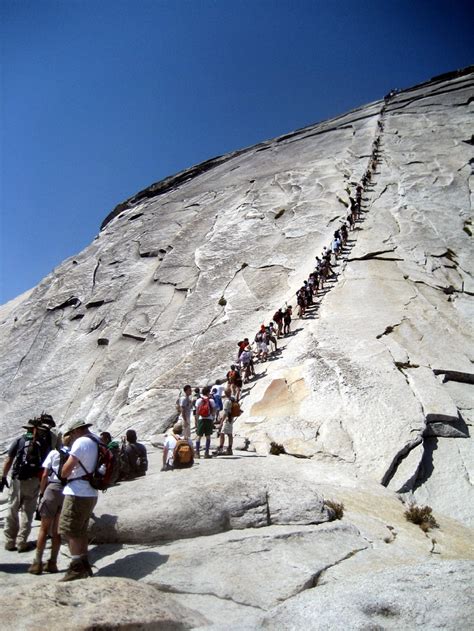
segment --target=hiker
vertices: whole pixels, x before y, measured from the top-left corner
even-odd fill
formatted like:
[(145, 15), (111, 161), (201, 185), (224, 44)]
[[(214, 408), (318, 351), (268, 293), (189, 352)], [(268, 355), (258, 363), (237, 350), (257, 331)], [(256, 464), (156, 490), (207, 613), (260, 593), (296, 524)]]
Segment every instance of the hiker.
[(112, 452), (114, 459), (113, 471), (111, 477), (111, 485), (115, 485), (119, 481), (121, 472), (121, 446), (118, 440), (113, 440), (111, 434), (106, 431), (100, 433), (100, 441)]
[(192, 414), (194, 418), (194, 421), (196, 427), (197, 425), (197, 417), (196, 404), (201, 395), (200, 394), (200, 389), (201, 388), (197, 387), (194, 390), (193, 395), (191, 400), (192, 402)]
[[(8, 502), (8, 510), (5, 520), (4, 532), (5, 542), (4, 546), (6, 550), (11, 551), (17, 550), (21, 553), (29, 551), (35, 548), (35, 544), (28, 541), (36, 508), (40, 484), (39, 478), (44, 460), (48, 452), (44, 442), (40, 438), (41, 433), (48, 430), (47, 426), (41, 426), (38, 419), (32, 419), (23, 428), (27, 432), (12, 443), (9, 448), (7, 457), (4, 463), (0, 489), (2, 492), (4, 487), (10, 488)], [(7, 478), (11, 468), (12, 472), (10, 487)]]
[(262, 324), (260, 329), (257, 333), (254, 339), (258, 349), (258, 353), (257, 356), (259, 360), (263, 362), (267, 360), (268, 356), (268, 340), (265, 328), (266, 327)]
[(283, 313), (281, 308), (279, 308), (275, 313), (273, 317), (273, 320), (277, 326), (278, 331), (277, 332), (277, 338), (281, 337), (283, 328)]
[(252, 352), (250, 346), (247, 346), (241, 354), (240, 357), (240, 364), (243, 375), (243, 383), (247, 383), (249, 381), (251, 374), (255, 375), (253, 368)]
[(273, 348), (272, 352), (277, 352), (278, 348), (277, 347), (277, 331), (273, 322), (272, 320), (267, 327), (265, 329), (267, 336), (269, 344), (272, 344)]
[(47, 450), (56, 449), (61, 445), (61, 436), (60, 432), (56, 429), (56, 425), (52, 415), (44, 412), (42, 412), (39, 418), (39, 423), (48, 430), (40, 434), (40, 439), (43, 439), (47, 444)]
[(183, 433), (184, 437), (188, 439), (191, 437), (191, 415), (193, 407), (193, 403), (191, 397), (192, 389), (190, 385), (185, 385), (183, 389), (183, 396), (179, 399), (179, 403), (180, 413), (182, 421)]
[[(69, 455), (69, 447), (70, 437), (66, 435), (63, 439), (63, 445), (57, 449), (51, 450), (42, 464), (43, 470), (40, 485), (38, 512), (41, 519), (38, 535), (34, 560), (28, 569), (29, 574), (40, 575), (45, 571), (49, 573), (58, 573), (57, 560), (61, 543), (61, 538), (58, 531), (59, 521), (64, 498), (63, 491), (64, 486), (60, 476), (62, 464), (66, 461)], [(48, 535), (51, 535), (51, 550), (49, 559), (44, 565), (42, 559)]]
[(229, 371), (227, 373), (226, 378), (229, 385), (233, 394), (238, 400), (240, 393), (240, 389), (242, 386), (242, 379), (239, 371), (235, 364), (232, 364)]
[(172, 433), (168, 434), (165, 440), (163, 452), (163, 463), (161, 471), (165, 471), (193, 466), (194, 460), (194, 455), (191, 440), (183, 436), (183, 426), (181, 422), (178, 422), (173, 425)]
[(213, 422), (215, 406), (215, 402), (210, 397), (210, 389), (208, 385), (202, 389), (201, 396), (196, 404), (197, 416), (197, 436), (195, 452), (195, 457), (200, 459), (200, 447), (202, 436), (206, 437), (204, 458), (210, 458), (212, 457), (209, 452), (210, 449), (211, 437), (213, 430)]
[(126, 431), (125, 439), (122, 439), (121, 456), (121, 470), (120, 475), (121, 479), (132, 479), (146, 475), (148, 467), (148, 463), (146, 447), (142, 444), (137, 442), (137, 435), (135, 429), (130, 429)]
[(222, 412), (219, 430), (219, 448), (213, 453), (216, 455), (221, 455), (224, 453), (223, 448), (224, 450), (225, 435), (228, 439), (228, 446), (225, 453), (227, 455), (233, 455), (232, 447), (233, 445), (233, 422), (235, 417), (239, 416), (241, 412), (239, 403), (232, 397), (229, 388), (225, 393), (224, 407)]
[(291, 327), (292, 313), (292, 309), (291, 305), (286, 308), (283, 319), (284, 323), (284, 334), (285, 336), (290, 334)]
[(88, 538), (87, 533), (89, 520), (98, 499), (98, 491), (92, 487), (86, 475), (94, 472), (98, 458), (98, 445), (99, 439), (88, 430), (93, 424), (78, 420), (71, 423), (63, 436), (71, 436), (71, 445), (69, 457), (62, 467), (62, 477), (68, 480), (64, 490), (64, 500), (59, 523), (59, 534), (68, 541), (68, 545), (71, 556), (71, 561), (65, 576), (60, 580), (64, 582), (86, 578), (92, 575), (92, 569), (88, 557)]
[(306, 288), (302, 287), (296, 293), (298, 310), (298, 314), (299, 318), (303, 318), (304, 317), (306, 308), (305, 289)]
[(215, 408), (215, 412), (214, 423), (216, 426), (218, 423), (218, 419), (220, 411), (223, 409), (223, 403), (219, 388), (215, 386), (211, 388), (211, 396), (215, 403), (216, 404)]

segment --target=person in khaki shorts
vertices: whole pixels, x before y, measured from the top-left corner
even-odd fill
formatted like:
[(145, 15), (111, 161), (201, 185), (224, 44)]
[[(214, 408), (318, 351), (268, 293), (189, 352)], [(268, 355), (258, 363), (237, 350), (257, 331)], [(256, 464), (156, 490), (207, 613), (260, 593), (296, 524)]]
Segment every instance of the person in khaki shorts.
[(82, 421), (74, 421), (63, 435), (71, 437), (71, 445), (70, 454), (62, 469), (62, 477), (67, 478), (68, 481), (64, 489), (64, 501), (59, 524), (59, 534), (67, 540), (71, 556), (71, 563), (65, 575), (60, 581), (69, 581), (86, 578), (93, 575), (88, 556), (88, 523), (97, 501), (98, 491), (92, 487), (86, 478), (84, 468), (89, 474), (94, 471), (98, 456), (98, 447), (95, 440), (100, 440), (89, 432), (90, 423)]

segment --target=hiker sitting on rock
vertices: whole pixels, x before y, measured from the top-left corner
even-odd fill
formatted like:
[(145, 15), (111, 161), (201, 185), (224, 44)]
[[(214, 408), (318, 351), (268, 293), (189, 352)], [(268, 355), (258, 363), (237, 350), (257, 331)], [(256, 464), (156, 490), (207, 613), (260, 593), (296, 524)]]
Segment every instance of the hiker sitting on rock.
[(178, 421), (173, 427), (172, 432), (168, 434), (165, 440), (163, 452), (163, 462), (162, 471), (166, 471), (175, 469), (191, 467), (194, 462), (194, 454), (191, 440), (183, 437), (183, 425)]
[[(28, 572), (35, 575), (40, 575), (44, 571), (54, 573), (58, 573), (57, 561), (61, 540), (58, 530), (59, 520), (64, 498), (63, 492), (64, 484), (60, 476), (62, 466), (69, 456), (69, 450), (70, 436), (64, 436), (63, 445), (57, 449), (51, 450), (43, 463), (43, 472), (40, 484), (40, 490), (38, 510), (41, 520), (37, 541), (34, 561), (29, 567)], [(50, 558), (44, 566), (42, 559), (48, 535), (51, 535), (51, 549)]]
[(122, 445), (121, 452), (121, 479), (131, 479), (145, 475), (148, 468), (148, 462), (146, 449), (144, 445), (137, 442), (137, 435), (135, 430), (129, 429), (126, 433), (125, 440)]

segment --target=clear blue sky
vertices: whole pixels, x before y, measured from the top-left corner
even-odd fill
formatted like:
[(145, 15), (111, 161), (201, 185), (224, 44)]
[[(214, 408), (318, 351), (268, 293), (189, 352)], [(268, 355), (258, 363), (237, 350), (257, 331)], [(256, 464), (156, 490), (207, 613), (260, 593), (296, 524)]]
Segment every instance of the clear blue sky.
[(472, 28), (474, 13), (472, 2), (429, 0), (193, 0), (0, 0), (1, 92), (0, 304), (33, 286), (65, 258), (81, 250), (97, 235), (102, 218), (117, 204), (153, 182), (210, 157), (268, 139), (382, 97), (391, 87), (407, 87), (437, 74), (474, 63)]

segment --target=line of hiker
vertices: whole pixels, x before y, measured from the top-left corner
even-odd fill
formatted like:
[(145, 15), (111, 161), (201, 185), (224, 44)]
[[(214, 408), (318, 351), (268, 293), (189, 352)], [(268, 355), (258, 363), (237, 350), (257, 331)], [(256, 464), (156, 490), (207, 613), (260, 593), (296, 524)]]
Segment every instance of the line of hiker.
[[(237, 343), (237, 355), (224, 380), (217, 380), (215, 385), (192, 389), (190, 385), (185, 386), (176, 403), (177, 415), (175, 424), (165, 439), (162, 471), (193, 466), (194, 458), (201, 458), (201, 443), (204, 438), (204, 458), (222, 455), (233, 455), (233, 422), (243, 412), (239, 403), (243, 386), (258, 376), (255, 370), (255, 363), (264, 363), (272, 356), (279, 353), (278, 340), (291, 334), (293, 306), (286, 304), (277, 310), (268, 325), (262, 323), (252, 340), (247, 337)], [(315, 268), (296, 293), (297, 316), (303, 319), (316, 302), (317, 298), (325, 293), (325, 283), (332, 279), (337, 280), (335, 268), (349, 238), (349, 234), (361, 219), (363, 195), (371, 183), (379, 160), (381, 136), (384, 129), (383, 118), (388, 98), (386, 99), (377, 122), (377, 131), (366, 170), (352, 192), (347, 186), (348, 202), (343, 202), (349, 211), (333, 235), (331, 242), (316, 259)], [(215, 430), (219, 439), (219, 447), (211, 454), (211, 438)], [(194, 446), (191, 438), (192, 420), (196, 434), (196, 440)], [(224, 452), (226, 436), (228, 445)]]
[[(71, 560), (67, 573), (59, 580), (69, 581), (92, 576), (92, 568), (89, 562), (87, 528), (100, 490), (105, 490), (120, 480), (129, 480), (145, 475), (148, 467), (146, 448), (138, 442), (136, 432), (131, 429), (126, 432), (121, 445), (112, 439), (110, 433), (104, 431), (98, 437), (90, 431), (91, 423), (76, 421), (70, 423), (61, 437), (51, 414), (42, 413), (40, 417), (31, 420), (22, 428), (27, 431), (11, 444), (3, 465), (0, 492), (9, 487), (8, 506), (4, 530), (5, 550), (22, 553), (35, 550), (35, 557), (27, 572), (33, 574), (58, 573), (57, 561), (62, 538), (68, 542)], [(28, 541), (35, 512), (40, 524), (37, 542)], [(51, 536), (50, 558), (43, 564), (43, 558), (48, 535)]]
[[(200, 459), (202, 447), (205, 459), (221, 455), (233, 455), (233, 423), (241, 414), (240, 399), (243, 386), (256, 376), (255, 362), (263, 363), (279, 352), (278, 340), (291, 334), (293, 311), (292, 305), (285, 304), (274, 313), (273, 320), (266, 325), (262, 323), (252, 340), (245, 338), (237, 343), (238, 351), (234, 362), (227, 373), (225, 382), (218, 379), (213, 386), (192, 389), (191, 385), (185, 385), (176, 403), (176, 421), (164, 440), (162, 471), (191, 467), (195, 458)], [(355, 189), (355, 198), (347, 188), (349, 213), (338, 230), (335, 231), (329, 247), (324, 247), (321, 257), (316, 257), (316, 267), (296, 293), (297, 316), (304, 318), (308, 309), (313, 306), (319, 293), (325, 292), (325, 282), (337, 276), (333, 268), (347, 242), (350, 231), (354, 230), (356, 222), (360, 220), (363, 192), (370, 182), (377, 163), (380, 138), (380, 134), (374, 142), (371, 160), (361, 180)], [(220, 444), (211, 454), (211, 439), (215, 430)], [(194, 445), (191, 438), (193, 420), (196, 438)], [(379, 131), (383, 131), (383, 125), (379, 120), (378, 125)]]

